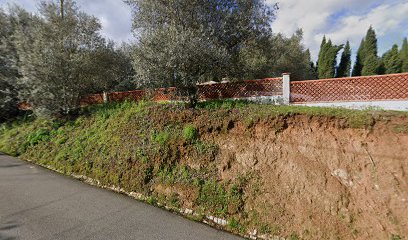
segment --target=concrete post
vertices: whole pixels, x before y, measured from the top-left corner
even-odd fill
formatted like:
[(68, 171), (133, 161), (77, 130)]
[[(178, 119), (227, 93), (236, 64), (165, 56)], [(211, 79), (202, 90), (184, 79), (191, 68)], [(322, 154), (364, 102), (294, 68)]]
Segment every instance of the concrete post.
[(283, 73), (283, 104), (285, 105), (289, 105), (290, 103), (290, 73)]
[(108, 103), (108, 101), (109, 101), (107, 92), (103, 92), (103, 101), (104, 103)]

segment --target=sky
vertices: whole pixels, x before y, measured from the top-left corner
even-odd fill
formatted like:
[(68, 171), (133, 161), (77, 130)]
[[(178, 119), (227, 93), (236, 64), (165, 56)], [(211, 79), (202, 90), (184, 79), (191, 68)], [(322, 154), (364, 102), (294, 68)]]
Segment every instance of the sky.
[[(391, 48), (394, 43), (401, 45), (403, 37), (408, 37), (408, 0), (280, 0), (266, 0), (271, 5), (278, 2), (280, 8), (277, 12), (276, 19), (272, 24), (272, 28), (275, 33), (280, 32), (288, 36), (292, 35), (299, 28), (303, 29), (304, 37), (304, 45), (311, 50), (313, 60), (316, 60), (323, 35), (329, 38), (336, 44), (343, 44), (349, 39), (353, 52), (355, 53), (361, 41), (370, 25), (375, 29), (378, 37), (379, 49), (379, 53), (382, 54), (386, 51)], [(132, 40), (131, 25), (131, 9), (121, 0), (76, 0), (82, 10), (99, 18), (103, 26), (102, 35), (118, 42)], [(36, 7), (41, 0), (0, 0), (0, 7), (6, 7), (8, 3), (16, 3), (31, 11), (36, 11)]]

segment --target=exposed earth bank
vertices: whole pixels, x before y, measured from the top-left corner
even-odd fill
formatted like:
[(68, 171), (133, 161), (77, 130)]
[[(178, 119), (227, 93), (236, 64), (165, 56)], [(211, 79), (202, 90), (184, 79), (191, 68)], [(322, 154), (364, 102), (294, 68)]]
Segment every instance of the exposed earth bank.
[(161, 204), (180, 209), (191, 209), (196, 213), (195, 220), (201, 220), (207, 214), (229, 221), (225, 229), (245, 235), (256, 230), (257, 235), (267, 237), (279, 236), (291, 239), (401, 239), (408, 236), (408, 119), (406, 114), (370, 111), (361, 112), (348, 110), (298, 107), (278, 107), (242, 104), (205, 105), (194, 111), (176, 105), (141, 103), (125, 103), (88, 109), (77, 120), (59, 121), (32, 120), (3, 125), (0, 131), (0, 150), (40, 164), (50, 166), (68, 174), (74, 173), (88, 176), (106, 185), (121, 187), (127, 191), (141, 193), (148, 197), (147, 201), (153, 204)]

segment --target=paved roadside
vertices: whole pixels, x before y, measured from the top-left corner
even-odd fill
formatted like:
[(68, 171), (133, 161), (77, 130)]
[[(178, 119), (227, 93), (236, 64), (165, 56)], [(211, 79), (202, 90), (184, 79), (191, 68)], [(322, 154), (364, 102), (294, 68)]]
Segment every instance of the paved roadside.
[(183, 218), (175, 214), (137, 201), (125, 196), (91, 186), (78, 181), (55, 173), (42, 168), (8, 156), (0, 154), (0, 240), (27, 239), (31, 240), (84, 239), (177, 239), (241, 239), (235, 236)]

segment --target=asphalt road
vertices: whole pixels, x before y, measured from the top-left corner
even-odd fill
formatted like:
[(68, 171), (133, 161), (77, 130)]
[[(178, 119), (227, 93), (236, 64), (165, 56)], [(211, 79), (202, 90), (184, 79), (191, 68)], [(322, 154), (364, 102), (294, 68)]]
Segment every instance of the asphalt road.
[(0, 240), (25, 239), (41, 240), (74, 239), (171, 239), (240, 239), (235, 236), (183, 218), (175, 214), (137, 201), (126, 196), (97, 188), (8, 156), (0, 154)]

